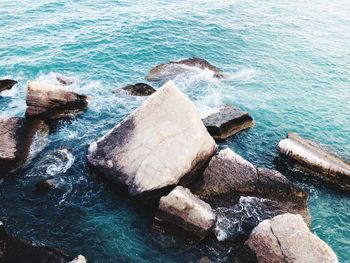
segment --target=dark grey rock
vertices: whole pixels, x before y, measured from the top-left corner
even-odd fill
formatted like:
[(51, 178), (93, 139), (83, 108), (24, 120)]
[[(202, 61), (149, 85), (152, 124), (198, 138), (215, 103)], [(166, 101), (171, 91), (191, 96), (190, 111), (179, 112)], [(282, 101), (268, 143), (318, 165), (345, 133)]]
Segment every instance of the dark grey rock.
[(186, 72), (190, 69), (183, 66), (198, 68), (203, 70), (207, 69), (213, 72), (213, 76), (216, 78), (222, 78), (223, 76), (222, 72), (218, 68), (214, 66), (204, 59), (194, 57), (179, 61), (171, 61), (165, 64), (161, 64), (151, 69), (147, 77), (148, 81), (160, 81), (169, 80), (182, 73)]
[(137, 84), (129, 85), (128, 85), (122, 88), (116, 89), (118, 90), (113, 91), (114, 93), (127, 95), (136, 96), (148, 96), (152, 94), (157, 91), (153, 88), (153, 87), (145, 83), (135, 83)]
[(44, 246), (38, 246), (34, 245), (30, 242), (13, 236), (7, 232), (2, 222), (0, 222), (0, 263), (36, 263), (40, 262), (51, 263), (67, 263), (75, 258), (70, 256), (64, 252), (60, 250)]
[(230, 106), (226, 106), (218, 110), (219, 112), (210, 115), (202, 120), (207, 129), (214, 139), (223, 140), (228, 138), (245, 129), (251, 128), (254, 124), (253, 120), (249, 113), (242, 110), (238, 108)]
[(0, 92), (4, 91), (5, 90), (11, 89), (16, 83), (17, 85), (17, 81), (9, 79), (2, 79), (4, 80), (0, 80)]

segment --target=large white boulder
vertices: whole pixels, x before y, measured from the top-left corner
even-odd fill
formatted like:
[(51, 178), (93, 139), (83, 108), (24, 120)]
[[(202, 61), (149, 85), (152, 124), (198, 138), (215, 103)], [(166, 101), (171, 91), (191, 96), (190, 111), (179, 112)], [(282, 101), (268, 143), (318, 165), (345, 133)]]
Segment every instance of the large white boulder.
[(137, 109), (119, 124), (100, 139), (90, 145), (87, 157), (90, 163), (107, 177), (118, 183), (127, 185), (129, 193), (134, 196), (144, 197), (150, 195), (160, 194), (161, 190), (168, 189), (180, 183), (188, 184), (202, 167), (216, 151), (216, 144), (205, 128), (193, 103), (177, 88), (173, 82), (169, 81), (153, 94)]

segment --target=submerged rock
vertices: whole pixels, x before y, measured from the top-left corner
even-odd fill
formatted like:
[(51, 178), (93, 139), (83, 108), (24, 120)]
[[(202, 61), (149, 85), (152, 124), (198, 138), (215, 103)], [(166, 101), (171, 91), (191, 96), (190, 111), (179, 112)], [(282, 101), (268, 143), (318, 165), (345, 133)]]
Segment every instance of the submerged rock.
[(157, 195), (178, 184), (188, 184), (197, 173), (216, 151), (216, 144), (205, 128), (194, 105), (172, 82), (168, 82), (155, 93), (148, 98), (140, 107), (104, 136), (96, 142), (92, 143), (89, 148), (87, 157), (90, 163), (107, 177), (118, 183), (128, 186), (129, 193), (133, 196), (145, 197)]
[(48, 133), (48, 127), (43, 121), (39, 120), (29, 120), (19, 117), (12, 117), (10, 118), (0, 118), (0, 174), (2, 175), (15, 169), (21, 166), (27, 160), (34, 137), (39, 133), (41, 137)]
[(247, 238), (255, 226), (256, 226), (265, 219), (270, 219), (277, 215), (282, 214), (287, 212), (284, 207), (280, 203), (267, 199), (243, 196), (239, 199), (239, 203), (228, 208), (224, 207), (219, 207), (213, 210), (217, 216), (217, 220), (215, 224), (214, 233), (219, 241), (230, 240), (234, 241), (239, 238)]
[(114, 91), (113, 92), (115, 93), (127, 95), (136, 96), (148, 96), (152, 94), (157, 91), (153, 88), (153, 87), (145, 83), (135, 83), (137, 84), (129, 85), (128, 85), (122, 88), (117, 89)]
[(57, 86), (41, 82), (34, 81), (36, 82), (29, 82), (26, 102), (27, 104), (26, 115), (30, 117), (34, 117), (44, 119), (55, 119), (59, 118), (68, 117), (78, 114), (86, 110), (88, 102), (87, 101), (87, 97), (68, 90), (61, 86)]
[(218, 68), (214, 66), (204, 59), (194, 57), (179, 61), (171, 61), (165, 64), (161, 64), (151, 69), (148, 74), (147, 79), (150, 81), (156, 81), (169, 80), (173, 78), (178, 75), (188, 71), (192, 68), (197, 68), (202, 70), (207, 69), (213, 72), (213, 77), (218, 78), (222, 78), (223, 76), (222, 72)]
[(39, 262), (52, 263), (63, 263), (71, 261), (73, 258), (62, 251), (44, 246), (34, 246), (31, 242), (14, 237), (7, 232), (2, 222), (0, 222), (0, 262), (7, 263), (13, 262), (20, 263), (35, 263)]
[(2, 92), (2, 91), (11, 89), (16, 83), (17, 85), (17, 81), (9, 79), (2, 79), (4, 80), (0, 80), (0, 92)]
[(317, 177), (324, 181), (344, 190), (350, 191), (350, 164), (324, 150), (317, 144), (304, 139), (295, 133), (289, 133), (288, 138), (280, 141), (277, 148), (280, 154), (289, 158), (294, 162), (299, 169)]
[(309, 222), (309, 213), (307, 207), (308, 194), (300, 188), (292, 183), (283, 175), (276, 171), (263, 168), (257, 168), (249, 162), (238, 155), (228, 148), (221, 151), (212, 158), (199, 181), (191, 186), (191, 191), (202, 199), (215, 207), (230, 207), (236, 203), (239, 196), (246, 195), (266, 198), (280, 203), (286, 211), (301, 213)]
[(254, 124), (253, 120), (249, 113), (242, 110), (238, 108), (230, 106), (226, 106), (218, 110), (220, 111), (212, 114), (202, 120), (207, 129), (214, 139), (223, 140), (228, 138), (245, 129), (251, 128)]
[(61, 184), (60, 180), (59, 180), (55, 178), (51, 178), (49, 179), (45, 179), (36, 183), (35, 187), (37, 191), (42, 192), (48, 191), (53, 189), (57, 189), (61, 188)]
[(60, 75), (56, 75), (56, 80), (61, 84), (67, 86), (71, 85), (75, 82), (74, 79), (70, 78)]
[(177, 186), (175, 189), (170, 192), (167, 196), (163, 196), (160, 200), (159, 205), (159, 209), (155, 217), (156, 220), (162, 222), (164, 221), (172, 223), (184, 229), (193, 233), (202, 238), (206, 236), (213, 226), (215, 222), (216, 217), (211, 208), (210, 205), (201, 200), (196, 196), (191, 193), (190, 190), (181, 186)]
[(236, 263), (251, 262), (267, 263), (274, 262), (290, 263), (317, 262), (325, 262), (334, 263), (338, 262), (337, 256), (327, 244), (318, 237), (312, 233), (310, 231), (300, 215), (286, 214), (275, 216), (270, 220), (266, 220), (260, 223), (252, 232), (244, 247), (245, 252), (238, 254), (235, 260)]

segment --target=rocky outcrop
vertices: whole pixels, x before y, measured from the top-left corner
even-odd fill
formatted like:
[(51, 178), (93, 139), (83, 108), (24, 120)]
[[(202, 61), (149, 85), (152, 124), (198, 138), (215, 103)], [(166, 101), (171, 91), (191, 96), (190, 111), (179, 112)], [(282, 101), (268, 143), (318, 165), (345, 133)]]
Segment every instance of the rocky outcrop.
[(213, 226), (215, 222), (216, 217), (211, 208), (210, 205), (201, 200), (196, 196), (191, 193), (190, 190), (181, 186), (177, 186), (175, 189), (170, 192), (167, 196), (163, 196), (160, 200), (159, 205), (159, 209), (155, 217), (156, 220), (162, 222), (166, 221), (174, 224), (180, 227), (197, 235), (202, 238), (206, 236), (209, 231)]
[(235, 261), (236, 263), (251, 262), (267, 263), (274, 262), (292, 263), (323, 262), (336, 263), (338, 260), (336, 255), (328, 245), (310, 231), (300, 215), (286, 214), (275, 216), (270, 220), (266, 220), (260, 223), (252, 232), (244, 247), (245, 253), (239, 253)]
[(350, 191), (350, 164), (335, 156), (325, 150), (320, 146), (313, 142), (304, 139), (297, 134), (293, 133), (289, 133), (288, 138), (280, 141), (277, 148), (281, 155), (290, 158), (297, 168), (319, 178), (324, 181), (344, 190)]
[(153, 87), (145, 83), (135, 83), (137, 84), (129, 85), (128, 85), (122, 88), (117, 89), (114, 91), (113, 92), (117, 94), (120, 94), (134, 96), (148, 96), (152, 94), (157, 91), (153, 88)]
[(307, 206), (308, 194), (300, 188), (293, 184), (284, 176), (280, 173), (276, 171), (264, 168), (257, 168), (249, 162), (238, 155), (228, 148), (221, 151), (212, 158), (199, 181), (191, 186), (192, 192), (214, 207), (223, 207), (230, 208), (237, 203), (240, 196), (251, 196), (269, 199), (279, 203), (282, 211), (287, 211), (293, 213), (298, 213), (302, 214), (306, 221), (310, 223), (310, 216)]
[(249, 128), (253, 126), (254, 124), (253, 120), (249, 113), (242, 110), (238, 108), (230, 106), (226, 106), (219, 109), (219, 112), (212, 114), (202, 120), (207, 129), (214, 139), (220, 140), (224, 140), (232, 136), (241, 131)]
[(9, 79), (2, 79), (4, 80), (0, 80), (0, 92), (4, 91), (5, 90), (11, 89), (16, 83), (17, 85), (17, 81)]
[(133, 196), (143, 197), (158, 196), (170, 188), (178, 184), (186, 184), (193, 180), (196, 174), (216, 151), (216, 144), (205, 128), (199, 116), (196, 108), (190, 100), (170, 81), (152, 95), (135, 111), (99, 140), (90, 145), (87, 157), (90, 163), (109, 179), (128, 186), (129, 193)]
[(63, 263), (71, 261), (73, 258), (62, 251), (55, 249), (43, 246), (34, 246), (31, 242), (14, 237), (7, 232), (2, 222), (0, 222), (0, 262), (5, 263), (9, 263), (13, 262), (20, 263), (35, 263), (39, 262), (52, 263)]
[(230, 207), (219, 207), (213, 210), (217, 216), (217, 220), (214, 229), (214, 233), (219, 241), (231, 240), (235, 241), (239, 239), (246, 239), (254, 228), (262, 221), (266, 219), (270, 219), (277, 215), (286, 213), (287, 211), (283, 204), (268, 199), (246, 196), (241, 196), (238, 203)]
[(213, 77), (218, 78), (222, 78), (223, 76), (222, 72), (216, 67), (211, 64), (207, 61), (203, 59), (194, 57), (195, 58), (191, 58), (179, 61), (171, 61), (165, 64), (161, 64), (151, 69), (148, 74), (147, 79), (150, 81), (159, 81), (170, 80), (178, 75), (188, 71), (194, 68), (197, 69), (205, 70), (205, 69), (209, 70), (213, 73)]
[(80, 113), (86, 110), (88, 102), (87, 101), (87, 97), (68, 90), (62, 86), (57, 86), (41, 82), (34, 81), (36, 82), (29, 82), (28, 85), (27, 97), (26, 101), (27, 105), (26, 114), (29, 117), (33, 117), (43, 119), (56, 119), (65, 117), (69, 117)]
[(27, 159), (32, 145), (35, 137), (40, 136), (46, 136), (48, 133), (48, 127), (43, 121), (39, 120), (27, 120), (23, 118), (19, 117), (12, 117), (10, 118), (0, 118), (0, 175), (4, 175), (8, 172), (13, 170), (24, 164)]

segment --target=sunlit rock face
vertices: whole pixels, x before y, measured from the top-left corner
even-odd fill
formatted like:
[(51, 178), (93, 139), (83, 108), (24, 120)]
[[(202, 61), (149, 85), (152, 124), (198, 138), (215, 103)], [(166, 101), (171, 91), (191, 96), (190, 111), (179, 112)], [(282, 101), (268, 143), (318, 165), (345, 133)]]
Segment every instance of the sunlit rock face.
[(350, 192), (350, 164), (326, 151), (320, 146), (313, 142), (304, 139), (297, 134), (293, 133), (289, 133), (287, 138), (280, 141), (277, 148), (281, 155), (290, 158), (295, 163), (296, 167), (319, 178), (324, 181), (333, 185), (334, 186)]
[(8, 118), (0, 118), (0, 175), (3, 175), (9, 172), (18, 168), (25, 163), (28, 158), (32, 146), (36, 137), (46, 137), (48, 133), (48, 128), (46, 124), (41, 120), (28, 120), (24, 118), (18, 117), (12, 117)]
[(67, 88), (63, 86), (54, 85), (42, 82), (35, 81), (33, 82), (29, 82), (28, 86), (26, 102), (27, 106), (26, 112), (26, 116), (38, 118), (43, 119), (57, 119), (66, 117), (70, 117), (81, 113), (86, 110), (88, 104), (86, 96), (77, 94), (77, 93), (67, 90)]
[(216, 151), (216, 144), (205, 128), (194, 105), (172, 82), (168, 82), (152, 95), (135, 111), (99, 140), (90, 145), (87, 156), (90, 163), (103, 174), (117, 183), (127, 185), (129, 193), (133, 196), (144, 197), (157, 196), (166, 190), (178, 184), (186, 184), (192, 181), (196, 174)]
[(169, 222), (178, 226), (200, 237), (205, 237), (211, 229), (215, 223), (216, 217), (210, 205), (201, 200), (196, 196), (191, 193), (190, 190), (181, 186), (177, 186), (174, 190), (171, 191), (168, 195), (161, 198), (159, 204), (159, 209), (155, 217), (156, 221), (162, 222), (164, 221)]
[(311, 232), (300, 215), (295, 215), (286, 213), (288, 214), (278, 215), (270, 220), (266, 220), (260, 223), (252, 232), (243, 249), (236, 257), (235, 262), (239, 263), (250, 262), (268, 263), (273, 262), (281, 262), (285, 263), (290, 262), (294, 263), (309, 262), (325, 262), (334, 263), (338, 262), (337, 256), (327, 244)]
[(149, 71), (147, 78), (150, 81), (163, 81), (170, 80), (181, 74), (192, 71), (197, 70), (207, 70), (211, 72), (213, 77), (218, 78), (222, 78), (223, 76), (222, 72), (216, 67), (204, 59), (193, 57), (195, 58), (191, 58), (178, 61), (171, 61), (165, 64), (161, 64), (154, 67)]

